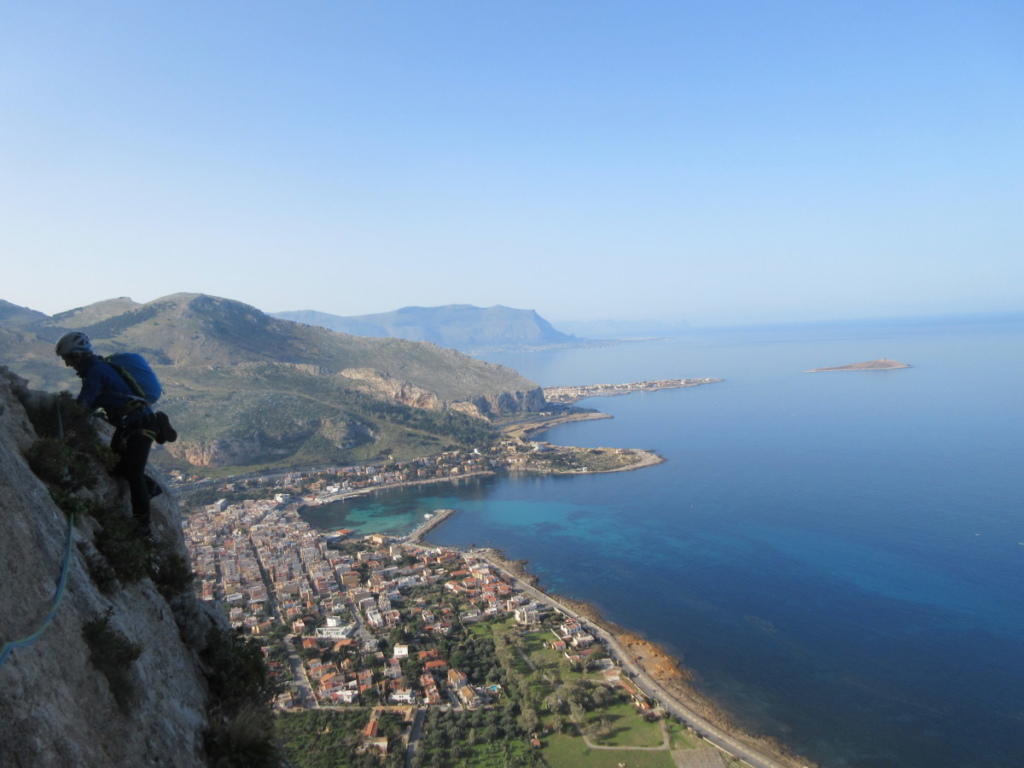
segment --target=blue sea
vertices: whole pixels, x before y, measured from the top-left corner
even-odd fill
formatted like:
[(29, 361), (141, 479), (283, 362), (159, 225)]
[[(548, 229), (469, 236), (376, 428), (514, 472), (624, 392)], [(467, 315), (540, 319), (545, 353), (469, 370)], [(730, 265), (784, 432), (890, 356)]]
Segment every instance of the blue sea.
[[(650, 448), (667, 462), (639, 471), (572, 477), (511, 476), (384, 492), (320, 509), (309, 519), (323, 528), (404, 531), (421, 521), (423, 512), (450, 506), (461, 511), (429, 535), (439, 545), (495, 545), (513, 559), (526, 559), (546, 589), (593, 603), (609, 619), (664, 646), (695, 673), (695, 685), (749, 731), (776, 737), (824, 766), (872, 768), (1020, 768), (1024, 763), (1024, 316), (699, 330), (684, 337), (595, 348), (489, 356), (544, 385), (610, 383), (680, 377), (719, 377), (722, 384), (583, 401), (615, 418), (554, 427), (544, 438), (558, 444)], [(811, 368), (882, 358), (908, 362), (910, 369), (872, 372), (804, 373)]]

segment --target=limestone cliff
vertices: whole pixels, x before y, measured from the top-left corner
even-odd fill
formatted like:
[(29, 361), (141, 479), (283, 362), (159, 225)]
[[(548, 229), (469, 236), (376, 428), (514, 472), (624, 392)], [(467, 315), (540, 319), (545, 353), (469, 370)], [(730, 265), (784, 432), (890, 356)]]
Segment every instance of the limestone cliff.
[(494, 395), (481, 395), (473, 398), (470, 402), (477, 412), (485, 416), (493, 416), (513, 413), (536, 412), (544, 410), (547, 406), (542, 387), (539, 388), (507, 391)]
[(408, 406), (433, 410), (443, 407), (443, 403), (436, 393), (406, 381), (395, 378), (373, 368), (349, 368), (342, 371), (337, 375), (341, 378), (361, 382), (365, 391), (373, 392), (388, 399)]
[(430, 410), (449, 408), (475, 416), (485, 418), (525, 412), (537, 412), (543, 410), (547, 404), (541, 387), (508, 390), (495, 393), (479, 395), (466, 400), (443, 401), (435, 392), (396, 378), (373, 368), (353, 368), (340, 371), (339, 377), (359, 382), (364, 390), (396, 402), (413, 407)]
[[(133, 580), (107, 580), (102, 590), (96, 583), (106, 564), (95, 543), (102, 526), (85, 505), (76, 514), (66, 587), (54, 619), (34, 644), (11, 651), (0, 670), (0, 766), (167, 766), (190, 768), (207, 765), (203, 734), (209, 729), (210, 691), (202, 654), (211, 627), (224, 627), (186, 588), (170, 591), (154, 584), (152, 574)], [(28, 391), (24, 381), (0, 369), (0, 646), (29, 636), (39, 628), (53, 602), (64, 555), (69, 520), (24, 458), (40, 438), (28, 413), (49, 412), (56, 407), (56, 397)], [(157, 553), (185, 558), (178, 508), (168, 492), (152, 503)], [(121, 489), (100, 466), (94, 485), (77, 501), (101, 505), (126, 518), (131, 514)], [(85, 639), (83, 629), (97, 627), (132, 648), (134, 653), (100, 659), (104, 649)]]

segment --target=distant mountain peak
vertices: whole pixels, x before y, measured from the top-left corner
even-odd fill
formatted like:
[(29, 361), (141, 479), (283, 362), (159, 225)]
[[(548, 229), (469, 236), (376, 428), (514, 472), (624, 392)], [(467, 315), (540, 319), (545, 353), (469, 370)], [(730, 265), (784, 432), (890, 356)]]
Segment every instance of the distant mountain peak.
[(532, 309), (516, 309), (500, 305), (483, 308), (468, 304), (452, 304), (434, 307), (407, 306), (390, 312), (357, 316), (342, 316), (311, 310), (272, 313), (273, 317), (319, 326), (335, 331), (358, 336), (399, 338), (414, 341), (427, 341), (464, 352), (472, 353), (490, 350), (526, 349), (551, 347), (582, 346), (592, 343), (559, 331)]
[(127, 297), (120, 297), (102, 301), (56, 314), (51, 318), (51, 322), (55, 325), (66, 328), (76, 328), (95, 324), (137, 308), (144, 306)]
[(44, 313), (14, 304), (5, 300), (0, 299), (0, 323), (12, 327), (19, 327), (39, 322), (49, 318)]

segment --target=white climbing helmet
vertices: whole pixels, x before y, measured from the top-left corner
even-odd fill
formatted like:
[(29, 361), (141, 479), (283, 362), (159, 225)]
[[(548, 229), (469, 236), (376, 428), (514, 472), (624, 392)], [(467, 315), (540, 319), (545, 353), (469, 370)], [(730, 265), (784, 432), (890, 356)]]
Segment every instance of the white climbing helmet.
[(90, 339), (86, 334), (79, 331), (73, 331), (63, 335), (58, 341), (56, 345), (56, 354), (62, 358), (74, 353), (87, 353), (91, 354), (93, 351)]

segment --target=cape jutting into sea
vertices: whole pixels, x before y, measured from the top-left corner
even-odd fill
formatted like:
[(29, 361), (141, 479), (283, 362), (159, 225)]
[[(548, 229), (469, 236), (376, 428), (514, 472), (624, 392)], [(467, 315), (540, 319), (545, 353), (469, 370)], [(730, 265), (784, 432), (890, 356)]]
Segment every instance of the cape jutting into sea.
[[(544, 588), (594, 604), (611, 621), (642, 633), (676, 655), (696, 674), (696, 685), (746, 729), (776, 737), (824, 766), (870, 768), (1019, 768), (1024, 762), (1024, 403), (1024, 316), (696, 331), (685, 337), (596, 348), (489, 356), (544, 385), (614, 383), (681, 377), (719, 377), (721, 384), (584, 401), (615, 418), (555, 427), (543, 437), (557, 444), (654, 448), (667, 462), (640, 471), (573, 477), (511, 476), (380, 492), (308, 513), (315, 526), (363, 531), (407, 531), (433, 509), (451, 507), (460, 511), (429, 535), (438, 545), (495, 545), (513, 559), (526, 559)], [(808, 369), (883, 358), (913, 365), (901, 370), (804, 373)]]

